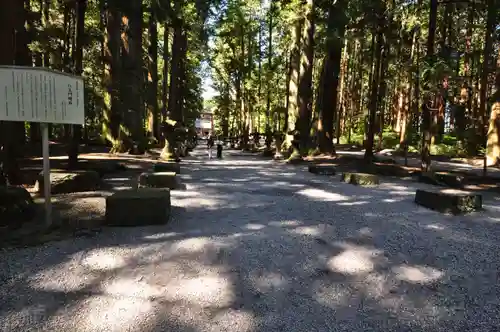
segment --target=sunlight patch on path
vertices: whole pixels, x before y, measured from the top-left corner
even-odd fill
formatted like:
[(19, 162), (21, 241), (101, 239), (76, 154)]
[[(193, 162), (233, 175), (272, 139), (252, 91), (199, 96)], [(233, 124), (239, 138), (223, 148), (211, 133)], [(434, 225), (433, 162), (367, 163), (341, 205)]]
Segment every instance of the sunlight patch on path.
[(78, 312), (87, 312), (88, 314), (82, 318), (82, 320), (75, 325), (76, 331), (108, 331), (112, 332), (131, 331), (138, 331), (142, 330), (140, 325), (144, 325), (149, 320), (153, 318), (152, 316), (154, 309), (153, 303), (149, 300), (130, 297), (120, 297), (116, 298), (104, 295), (105, 296), (95, 296), (88, 300), (78, 308)]
[(286, 278), (282, 275), (278, 273), (274, 272), (270, 272), (263, 275), (252, 276), (251, 279), (253, 282), (255, 289), (263, 293), (269, 292), (270, 291), (274, 291), (278, 290), (283, 291), (287, 288), (288, 284), (289, 284)]
[(325, 228), (318, 225), (319, 226), (304, 226), (293, 229), (289, 232), (296, 234), (301, 235), (318, 236), (321, 236), (323, 233), (324, 229)]
[(89, 252), (84, 256), (81, 262), (83, 266), (92, 270), (103, 271), (107, 271), (124, 267), (126, 263), (125, 259), (121, 256), (118, 256), (114, 254), (109, 252), (109, 248), (105, 249), (96, 249)]
[(434, 268), (426, 266), (398, 266), (391, 269), (395, 274), (397, 279), (405, 281), (412, 283), (424, 284), (433, 282), (440, 279), (444, 274), (443, 272)]
[(348, 197), (345, 196), (340, 194), (328, 192), (324, 190), (308, 188), (309, 189), (304, 189), (297, 192), (300, 196), (301, 195), (312, 198), (316, 200), (325, 201), (347, 201)]
[(345, 245), (344, 251), (341, 253), (329, 259), (327, 263), (328, 268), (332, 271), (348, 275), (352, 275), (365, 274), (373, 271), (375, 267), (374, 259), (382, 253), (380, 250), (369, 249), (355, 246)]
[(235, 298), (231, 285), (228, 280), (215, 273), (211, 273), (206, 275), (190, 279), (175, 279), (165, 285), (165, 295), (168, 300), (173, 301), (183, 301), (201, 306), (202, 307), (220, 307), (229, 306)]

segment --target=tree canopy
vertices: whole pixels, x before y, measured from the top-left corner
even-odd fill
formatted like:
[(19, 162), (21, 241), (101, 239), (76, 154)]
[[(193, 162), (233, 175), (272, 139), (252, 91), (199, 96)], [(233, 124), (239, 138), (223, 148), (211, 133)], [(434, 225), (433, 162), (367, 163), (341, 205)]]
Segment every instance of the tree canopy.
[[(132, 0), (3, 0), (0, 5), (4, 26), (0, 38), (4, 47), (0, 60), (3, 65), (41, 66), (83, 76), (85, 81), (85, 126), (50, 125), (50, 138), (67, 143), (70, 163), (76, 164), (80, 142), (108, 144), (113, 152), (141, 153), (156, 145), (163, 148), (162, 158), (178, 159), (178, 147), (204, 107), (203, 92), (209, 75), (216, 93), (212, 101), (217, 132), (220, 136), (237, 138), (244, 149), (257, 145), (262, 134), (266, 137), (266, 149), (282, 152), (292, 159), (312, 154), (335, 154), (335, 144), (357, 144), (364, 147), (366, 162), (373, 161), (375, 151), (388, 148), (404, 153), (421, 153), (423, 170), (429, 169), (431, 154), (485, 156), (485, 165), (497, 164), (500, 156), (498, 120), (500, 75), (499, 28), (500, 9), (499, 0), (335, 0), (209, 0)], [(2, 125), (2, 170), (9, 182), (16, 182), (16, 162), (26, 145), (39, 143), (40, 129), (37, 123), (6, 123)]]

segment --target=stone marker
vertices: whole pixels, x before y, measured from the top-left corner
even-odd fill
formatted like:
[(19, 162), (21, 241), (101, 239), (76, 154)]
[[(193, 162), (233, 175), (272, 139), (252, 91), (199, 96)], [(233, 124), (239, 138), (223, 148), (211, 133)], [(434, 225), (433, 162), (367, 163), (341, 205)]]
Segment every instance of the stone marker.
[(270, 157), (274, 157), (275, 153), (274, 151), (269, 149), (265, 149), (262, 153), (262, 156), (266, 158)]
[(336, 174), (336, 170), (334, 166), (332, 165), (310, 165), (308, 169), (310, 171), (309, 172), (320, 175), (334, 175)]
[(287, 164), (296, 165), (303, 164), (305, 161), (300, 157), (290, 157), (292, 158), (288, 158), (286, 161)]
[(136, 190), (134, 189), (120, 191), (106, 198), (106, 224), (112, 226), (139, 226), (146, 225), (163, 224), (168, 222), (171, 211), (170, 189), (141, 188)]
[(178, 188), (178, 183), (177, 178), (175, 172), (158, 172), (154, 173), (150, 172), (146, 172), (141, 174), (140, 174), (138, 182), (138, 188), (167, 188), (173, 190)]
[(180, 174), (180, 164), (176, 162), (158, 162), (153, 165), (153, 171), (156, 172), (175, 172), (176, 174)]
[[(54, 194), (68, 193), (88, 191), (93, 191), (99, 188), (101, 182), (101, 178), (98, 172), (90, 170), (85, 171), (63, 172), (51, 172), (50, 176), (51, 188), (51, 193)], [(39, 173), (34, 189), (36, 192), (42, 195), (44, 194), (44, 181), (43, 172)]]
[(355, 185), (366, 186), (374, 186), (379, 184), (379, 180), (378, 176), (372, 174), (364, 173), (343, 173), (341, 177), (341, 181)]
[(14, 228), (21, 226), (25, 222), (32, 220), (36, 214), (36, 206), (29, 192), (24, 188), (20, 187), (0, 186), (0, 226), (6, 226)]
[(482, 209), (482, 195), (456, 190), (424, 190), (418, 189), (415, 196), (415, 201), (417, 204), (436, 211), (444, 213), (461, 214), (476, 211)]
[(96, 171), (100, 176), (101, 178), (109, 174), (125, 171), (128, 169), (126, 165), (118, 161), (112, 160), (99, 161), (89, 160), (84, 160), (80, 161), (79, 160), (78, 169), (81, 170)]
[(430, 184), (434, 185), (447, 186), (454, 188), (462, 188), (465, 184), (465, 177), (457, 174), (442, 172), (425, 172), (419, 175), (419, 182)]

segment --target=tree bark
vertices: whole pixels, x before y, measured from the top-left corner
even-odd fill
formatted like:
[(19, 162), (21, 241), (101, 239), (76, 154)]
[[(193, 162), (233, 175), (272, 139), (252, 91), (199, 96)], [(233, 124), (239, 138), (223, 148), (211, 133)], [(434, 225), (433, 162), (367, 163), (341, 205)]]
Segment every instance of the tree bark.
[(126, 129), (126, 135), (125, 146), (127, 151), (133, 154), (141, 154), (145, 152), (144, 128), (143, 124), (144, 116), (144, 107), (143, 98), (144, 86), (143, 82), (144, 74), (143, 70), (142, 45), (142, 29), (143, 15), (142, 0), (133, 0), (124, 5), (124, 15), (122, 19), (123, 24), (122, 41), (122, 64), (121, 97), (124, 102), (124, 119), (123, 124)]
[(122, 131), (120, 127), (123, 118), (122, 103), (120, 96), (121, 77), (120, 74), (121, 64), (120, 35), (122, 15), (114, 3), (110, 1), (105, 8), (105, 18), (106, 22), (105, 27), (104, 58), (105, 63), (104, 80), (103, 80), (106, 87), (105, 110), (104, 132), (107, 140), (112, 144), (111, 152), (122, 152), (126, 149), (123, 144)]
[(310, 142), (310, 124), (312, 113), (312, 99), (313, 95), (312, 86), (313, 67), (314, 55), (314, 38), (315, 24), (314, 17), (315, 15), (314, 0), (307, 0), (305, 4), (305, 13), (304, 26), (302, 32), (302, 38), (303, 42), (302, 46), (301, 67), (303, 71), (300, 78), (298, 95), (299, 117), (297, 121), (297, 128), (299, 132), (300, 143), (299, 148), (301, 157), (307, 155)]
[[(492, 108), (490, 119), (490, 127), (488, 131), (487, 124), (488, 124), (487, 105), (488, 75), (493, 68), (494, 67), (490, 64), (493, 42), (493, 34), (497, 23), (496, 20), (498, 14), (497, 11), (498, 7), (495, 0), (487, 0), (487, 20), (485, 34), (485, 43), (483, 51), (483, 63), (481, 75), (481, 83), (479, 112), (481, 116), (481, 132), (483, 136), (483, 141), (488, 151), (485, 153), (484, 160), (484, 166), (483, 171), (485, 176), (487, 172), (488, 159), (494, 159), (495, 155), (494, 151), (499, 149), (494, 149), (493, 138), (488, 142), (488, 136), (493, 137), (495, 132), (498, 138), (498, 132), (496, 132), (495, 127), (497, 130), (499, 121), (498, 114), (498, 101), (494, 100), (494, 108)], [(496, 160), (490, 160), (491, 163), (496, 162)], [(488, 153), (490, 150), (490, 158), (488, 158)], [(498, 90), (496, 96), (498, 99)]]
[(348, 57), (347, 51), (348, 47), (348, 38), (344, 38), (343, 53), (341, 57), (341, 69), (340, 88), (338, 94), (338, 101), (337, 110), (335, 118), (336, 124), (336, 128), (335, 133), (336, 131), (337, 144), (340, 144), (340, 140), (342, 133), (342, 122), (343, 114), (345, 111), (344, 107), (345, 101), (345, 89), (347, 81), (347, 75), (348, 69), (347, 65), (348, 61), (347, 57)]
[(169, 80), (169, 66), (170, 62), (169, 41), (169, 37), (170, 31), (169, 26), (166, 21), (164, 24), (164, 30), (163, 53), (163, 77), (162, 88), (163, 86), (162, 95), (162, 118), (165, 119), (167, 118), (168, 102)]
[[(431, 108), (434, 109), (436, 104), (437, 97), (431, 97), (426, 100), (422, 110), (423, 120), (422, 124), (423, 134), (423, 138), (421, 156), (421, 170), (425, 172), (429, 171), (431, 166), (431, 157), (430, 153), (432, 133), (431, 126)], [(434, 64), (434, 52), (437, 17), (438, 0), (431, 0), (430, 4), (429, 25), (427, 44), (427, 56), (430, 62)], [(428, 80), (426, 80), (425, 84), (429, 84)]]
[(275, 0), (270, 0), (269, 19), (269, 24), (268, 47), (268, 68), (267, 83), (266, 118), (266, 145), (267, 149), (270, 149), (271, 139), (271, 130), (270, 126), (271, 116), (271, 84), (274, 84), (273, 79), (272, 57), (273, 55), (273, 24), (274, 4)]
[(301, 74), (300, 68), (301, 52), (301, 42), (303, 19), (296, 19), (295, 25), (292, 29), (292, 35), (293, 45), (291, 49), (290, 70), (290, 80), (288, 88), (288, 97), (289, 101), (287, 110), (288, 130), (286, 138), (286, 147), (292, 150), (292, 155), (299, 155), (298, 146), (294, 141), (294, 137), (295, 133), (298, 129), (296, 125), (299, 111), (298, 104), (299, 96), (298, 98), (299, 82)]
[(327, 30), (328, 34), (327, 45), (327, 54), (325, 60), (324, 70), (320, 84), (322, 90), (320, 103), (321, 107), (319, 116), (318, 131), (318, 147), (320, 152), (326, 154), (335, 155), (335, 147), (333, 143), (335, 114), (339, 113), (337, 100), (338, 96), (339, 76), (341, 67), (342, 55), (342, 48), (345, 31), (345, 27), (344, 2), (342, 1), (334, 5), (330, 5), (328, 16), (328, 23)]
[(150, 8), (149, 27), (149, 41), (148, 54), (149, 58), (148, 60), (149, 68), (148, 83), (149, 87), (148, 102), (149, 127), (150, 135), (159, 141), (160, 137), (159, 130), (159, 124), (160, 118), (159, 113), (158, 98), (158, 36), (157, 13), (156, 3), (153, 1)]
[[(50, 11), (50, 4), (51, 0), (40, 0), (40, 5), (42, 8), (43, 27), (46, 29), (49, 27), (50, 21), (50, 15), (49, 17)], [(43, 61), (43, 66), (46, 67), (50, 67), (50, 53), (48, 50), (44, 52)]]
[[(370, 163), (373, 159), (374, 155), (373, 153), (375, 130), (376, 132), (376, 118), (378, 99), (380, 72), (382, 59), (383, 43), (383, 23), (379, 22), (376, 33), (374, 53), (374, 65), (371, 82), (371, 91), (369, 108), (368, 131), (367, 139), (365, 149), (364, 159)], [(380, 21), (383, 21), (381, 17)]]
[[(383, 142), (383, 134), (385, 122), (385, 107), (384, 103), (387, 92), (387, 69), (389, 64), (390, 48), (390, 43), (385, 33), (384, 32), (383, 39), (383, 50), (381, 56), (382, 61), (381, 63), (379, 83), (379, 88), (377, 100), (377, 109), (379, 113), (377, 124), (379, 136), (378, 149), (381, 150)], [(390, 24), (390, 19), (389, 17), (388, 24)]]
[[(26, 20), (26, 12), (24, 6), (24, 1), (12, 0), (4, 0), (0, 2), (0, 22), (2, 22), (2, 27), (0, 30), (0, 42), (3, 48), (0, 54), (0, 65), (28, 65), (28, 60), (31, 60), (28, 47), (28, 36), (24, 27)], [(12, 184), (13, 185), (18, 185), (22, 183), (22, 179), (18, 160), (23, 154), (22, 148), (24, 141), (24, 122), (12, 122), (0, 121), (0, 185)]]
[(170, 83), (169, 92), (168, 107), (167, 116), (172, 119), (177, 121), (181, 121), (181, 114), (178, 114), (178, 105), (180, 85), (181, 67), (182, 41), (183, 35), (182, 26), (178, 23), (174, 25), (174, 34), (172, 46), (172, 55), (171, 64)]
[[(75, 75), (81, 76), (83, 72), (83, 50), (85, 27), (85, 16), (87, 5), (87, 0), (77, 0), (76, 13), (75, 45), (74, 54), (74, 63)], [(72, 125), (72, 137), (68, 157), (69, 168), (73, 168), (77, 166), (78, 160), (78, 154), (82, 131), (82, 125)], [(81, 87), (82, 91), (83, 87)]]
[(167, 160), (172, 159), (179, 159), (175, 154), (175, 148), (176, 138), (173, 126), (177, 126), (182, 120), (181, 106), (182, 100), (181, 92), (182, 67), (183, 43), (184, 43), (185, 33), (183, 30), (183, 22), (180, 16), (180, 2), (176, 1), (174, 4), (174, 16), (171, 21), (173, 29), (172, 54), (170, 69), (170, 84), (169, 86), (167, 114), (167, 123), (171, 123), (165, 133), (165, 145), (162, 152), (162, 158)]

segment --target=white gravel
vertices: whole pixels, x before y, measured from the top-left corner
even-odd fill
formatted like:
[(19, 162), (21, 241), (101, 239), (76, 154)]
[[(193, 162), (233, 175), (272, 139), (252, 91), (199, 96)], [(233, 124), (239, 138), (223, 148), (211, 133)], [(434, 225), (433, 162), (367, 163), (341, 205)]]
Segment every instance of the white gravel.
[(495, 331), (500, 324), (498, 269), (500, 264), (499, 197), (485, 195), (486, 211), (462, 217), (445, 216), (417, 206), (413, 203), (415, 189), (424, 185), (385, 178), (378, 188), (362, 188), (338, 182), (338, 178), (315, 176), (300, 167), (280, 165), (273, 162), (226, 152), (227, 159), (207, 161), (203, 150), (197, 150), (194, 157), (184, 162), (183, 175), (188, 190), (173, 193), (173, 219), (168, 225), (139, 228), (107, 229), (96, 237), (73, 239), (33, 248), (3, 252), (0, 257), (0, 331), (353, 331)]

